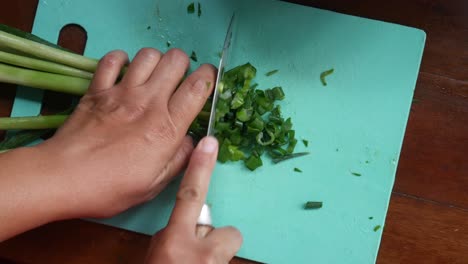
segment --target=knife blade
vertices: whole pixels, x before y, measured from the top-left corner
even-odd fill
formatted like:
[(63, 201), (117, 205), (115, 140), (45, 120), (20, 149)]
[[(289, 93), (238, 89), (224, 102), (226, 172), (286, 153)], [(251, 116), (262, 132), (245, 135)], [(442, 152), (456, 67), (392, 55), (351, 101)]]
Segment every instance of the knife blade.
[[(231, 18), (224, 43), (222, 52), (219, 64), (217, 76), (214, 90), (213, 95), (208, 127), (207, 132), (207, 136), (214, 136), (215, 131), (216, 113), (216, 105), (219, 97), (219, 93), (222, 85), (222, 80), (224, 73), (225, 67), (230, 50), (233, 32), (233, 28), (235, 17), (235, 12)], [(210, 207), (205, 203), (202, 208), (200, 215), (197, 222), (196, 233), (197, 237), (203, 238), (213, 229), (211, 215)]]
[(228, 58), (231, 45), (233, 33), (233, 28), (235, 17), (235, 12), (231, 18), (228, 28), (219, 64), (216, 82), (213, 94), (211, 109), (208, 126), (207, 136), (213, 136), (215, 132), (216, 112), (216, 106), (220, 94), (220, 90), (222, 85), (222, 81), (225, 70), (225, 67), (227, 59)]

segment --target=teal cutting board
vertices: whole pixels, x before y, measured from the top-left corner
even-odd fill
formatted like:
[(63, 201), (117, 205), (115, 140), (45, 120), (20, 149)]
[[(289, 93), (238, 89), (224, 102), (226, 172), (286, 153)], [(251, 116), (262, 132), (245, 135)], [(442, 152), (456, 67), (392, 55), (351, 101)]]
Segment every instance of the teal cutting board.
[[(217, 63), (228, 23), (234, 10), (238, 16), (230, 66), (251, 62), (258, 70), (257, 80), (261, 89), (281, 85), (287, 95), (282, 104), (284, 115), (292, 117), (297, 138), (309, 140), (309, 148), (299, 142), (297, 151), (310, 151), (311, 155), (274, 165), (268, 159), (263, 167), (254, 172), (249, 172), (240, 164), (218, 164), (213, 176), (208, 201), (212, 206), (215, 226), (234, 225), (244, 234), (244, 244), (237, 255), (268, 263), (374, 263), (378, 252), (382, 229), (374, 231), (374, 227), (384, 223), (425, 42), (425, 33), (417, 29), (276, 1), (263, 0), (251, 1), (227, 1), (201, 0), (202, 16), (187, 14), (187, 5), (192, 1), (172, 0), (141, 0), (137, 1), (117, 0), (40, 0), (33, 32), (55, 43), (62, 26), (72, 23), (80, 24), (88, 33), (86, 55), (98, 58), (113, 49), (124, 49), (132, 57), (141, 47), (150, 46), (165, 51), (167, 41), (189, 53), (196, 51), (199, 62)], [(179, 183), (175, 182), (155, 200), (130, 210), (118, 216), (99, 222), (143, 233), (150, 234), (165, 226), (174, 201), (174, 194)], [(13, 115), (36, 115), (40, 108), (41, 92), (21, 88), (15, 101)], [(324, 201), (323, 209), (306, 211), (301, 207), (308, 200)], [(323, 86), (319, 79), (320, 72), (334, 67), (335, 72), (327, 78), (328, 86)], [(280, 71), (275, 75), (267, 78), (264, 73), (276, 69)], [(300, 168), (304, 173), (293, 172), (294, 167)], [(198, 64), (192, 63), (192, 71)]]

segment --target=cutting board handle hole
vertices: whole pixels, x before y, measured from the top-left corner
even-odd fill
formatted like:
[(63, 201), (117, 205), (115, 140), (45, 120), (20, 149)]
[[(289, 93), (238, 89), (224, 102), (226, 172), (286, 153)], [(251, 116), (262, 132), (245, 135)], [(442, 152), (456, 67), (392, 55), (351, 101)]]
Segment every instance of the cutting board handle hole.
[[(83, 54), (85, 50), (87, 39), (87, 33), (85, 29), (81, 26), (77, 24), (68, 24), (63, 26), (59, 34), (58, 45), (70, 50), (74, 52), (79, 54)], [(72, 104), (73, 100), (77, 100), (74, 96), (56, 92), (50, 91), (45, 91), (44, 96), (42, 102), (41, 114), (45, 115), (52, 114), (63, 111), (69, 108)], [(46, 139), (52, 135), (47, 135), (42, 139)]]
[(81, 55), (83, 54), (86, 46), (87, 38), (87, 31), (80, 25), (72, 23), (73, 24), (68, 24), (62, 27), (60, 31), (59, 37), (58, 44), (59, 45)]

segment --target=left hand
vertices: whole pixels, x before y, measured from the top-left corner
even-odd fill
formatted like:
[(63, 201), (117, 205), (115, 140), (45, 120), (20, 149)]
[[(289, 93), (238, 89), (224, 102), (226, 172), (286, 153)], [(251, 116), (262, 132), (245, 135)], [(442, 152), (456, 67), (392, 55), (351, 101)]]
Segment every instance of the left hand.
[(43, 157), (48, 176), (47, 181), (56, 183), (64, 194), (66, 204), (66, 218), (75, 217), (109, 217), (156, 196), (181, 170), (186, 164), (193, 149), (191, 139), (186, 135), (190, 125), (201, 110), (213, 87), (216, 71), (211, 65), (203, 65), (182, 81), (189, 66), (189, 59), (185, 53), (176, 49), (170, 50), (165, 54), (153, 49), (142, 49), (133, 60), (122, 80), (116, 84), (121, 69), (128, 59), (127, 55), (120, 51), (111, 52), (101, 60), (90, 87), (69, 119), (51, 139), (37, 147)]

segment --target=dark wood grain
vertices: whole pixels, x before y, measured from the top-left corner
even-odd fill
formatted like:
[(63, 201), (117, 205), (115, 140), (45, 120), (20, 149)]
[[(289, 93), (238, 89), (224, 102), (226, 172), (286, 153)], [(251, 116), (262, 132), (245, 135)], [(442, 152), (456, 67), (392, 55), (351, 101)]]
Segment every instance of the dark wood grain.
[(409, 121), (399, 164), (394, 190), (400, 192), (417, 196), (458, 207), (468, 209), (468, 159), (467, 155), (468, 145), (468, 82), (446, 78), (431, 74), (421, 73), (419, 78)]
[[(378, 258), (378, 264), (403, 263), (464, 263), (468, 250), (468, 165), (468, 0), (411, 0), (381, 1), (361, 0), (351, 1), (329, 0), (310, 1), (304, 0), (289, 1), (348, 14), (420, 28), (427, 33), (427, 40), (420, 74), (415, 93), (415, 102), (409, 120), (395, 184)], [(31, 231), (0, 244), (0, 263), (23, 263), (27, 264), (46, 263), (142, 263), (149, 240), (148, 236), (80, 220), (73, 220), (50, 224)], [(17, 0), (4, 2), (0, 11), (0, 23), (4, 23), (26, 30), (31, 28), (37, 0)], [(8, 115), (15, 89), (9, 85), (0, 84), (0, 116)], [(52, 96), (45, 111), (58, 109), (57, 99)], [(235, 259), (230, 263), (242, 264), (253, 263), (245, 260)], [(72, 33), (68, 45), (78, 42)]]
[[(28, 232), (3, 243), (0, 247), (0, 257), (25, 263), (36, 263), (59, 264), (66, 263), (70, 264), (95, 263), (114, 263), (118, 264), (131, 263), (143, 263), (150, 240), (149, 236), (135, 233), (112, 227), (104, 227), (100, 224), (78, 220), (71, 220), (46, 225), (46, 226)], [(231, 263), (236, 264), (257, 263), (235, 258)]]
[(384, 229), (384, 238), (382, 242), (377, 264), (417, 263), (432, 264), (464, 264), (468, 263), (467, 253), (468, 251), (468, 211), (452, 208), (445, 205), (395, 194), (391, 202), (387, 219), (387, 223)]

